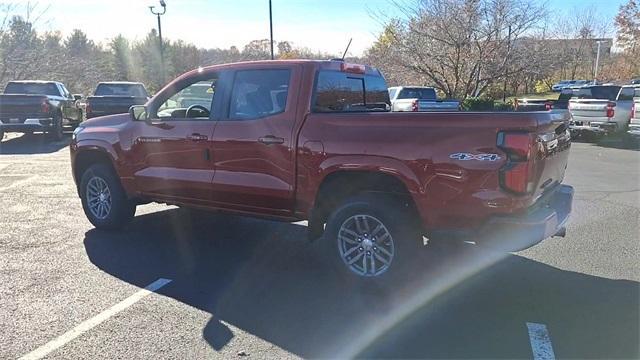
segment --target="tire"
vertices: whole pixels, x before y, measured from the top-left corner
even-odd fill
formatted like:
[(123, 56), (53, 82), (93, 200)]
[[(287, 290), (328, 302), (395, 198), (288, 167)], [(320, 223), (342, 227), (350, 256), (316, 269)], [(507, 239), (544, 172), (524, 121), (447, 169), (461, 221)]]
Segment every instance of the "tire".
[[(80, 195), (84, 212), (88, 219), (96, 228), (106, 230), (117, 230), (122, 228), (132, 220), (135, 214), (136, 207), (135, 203), (128, 199), (124, 190), (117, 176), (108, 164), (96, 164), (89, 167), (83, 174), (81, 178), (80, 189)], [(96, 206), (96, 201), (101, 203)]]
[(63, 138), (63, 123), (62, 125), (63, 120), (62, 115), (58, 114), (54, 117), (53, 122), (53, 126), (46, 134), (50, 141), (61, 141)]
[(3, 140), (4, 136), (4, 131), (2, 130), (0, 130), (0, 142)]
[(324, 235), (322, 239), (323, 255), (329, 259), (330, 266), (345, 276), (368, 279), (387, 279), (406, 272), (415, 259), (415, 255), (422, 249), (421, 237), (412, 211), (396, 198), (364, 194), (347, 199), (332, 212), (327, 223)]

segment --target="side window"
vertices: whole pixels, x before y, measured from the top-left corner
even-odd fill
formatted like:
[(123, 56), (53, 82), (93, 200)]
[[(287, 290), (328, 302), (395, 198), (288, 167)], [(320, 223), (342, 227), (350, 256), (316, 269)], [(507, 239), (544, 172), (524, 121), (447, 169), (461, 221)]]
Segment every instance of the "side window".
[(197, 119), (201, 120), (208, 119), (212, 109), (213, 100), (215, 93), (217, 78), (211, 78), (207, 79), (201, 79), (183, 86), (167, 99), (157, 110), (157, 115), (160, 119), (167, 120), (190, 119)]
[(617, 101), (618, 100), (633, 100), (635, 93), (635, 89), (632, 87), (622, 87), (619, 93)]
[(70, 94), (69, 93), (64, 86), (65, 85), (59, 84), (57, 84), (57, 86), (59, 90), (59, 94), (64, 97), (66, 98), (70, 98)]
[(392, 89), (388, 89), (389, 94), (389, 98), (392, 99), (396, 96), (395, 95), (398, 91), (397, 87)]
[(313, 106), (313, 112), (352, 112), (375, 111), (387, 111), (390, 103), (389, 96), (386, 83), (382, 77), (378, 76), (348, 74), (343, 72), (326, 70), (318, 73), (315, 90), (315, 98)]
[(245, 70), (236, 72), (235, 78), (231, 94), (231, 98), (229, 110), (229, 119), (234, 120), (244, 120), (255, 119), (273, 115), (284, 112), (286, 107), (289, 87), (290, 75), (290, 70)]

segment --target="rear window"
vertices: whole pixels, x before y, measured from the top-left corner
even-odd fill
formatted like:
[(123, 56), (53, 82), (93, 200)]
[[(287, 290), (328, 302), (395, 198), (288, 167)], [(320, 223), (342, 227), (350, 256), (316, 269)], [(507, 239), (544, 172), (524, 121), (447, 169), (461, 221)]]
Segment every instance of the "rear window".
[(570, 89), (563, 89), (560, 94), (558, 100), (559, 101), (567, 101), (571, 99), (574, 95), (574, 90)]
[(436, 94), (435, 89), (431, 88), (403, 88), (399, 94), (398, 99), (413, 99), (418, 98), (416, 99), (431, 100), (436, 100)]
[(315, 95), (313, 107), (313, 112), (357, 112), (388, 111), (390, 107), (389, 93), (384, 78), (380, 76), (352, 74), (338, 71), (323, 70), (318, 72), (318, 75), (315, 88)]
[(51, 83), (8, 83), (5, 89), (4, 94), (20, 94), (39, 95), (60, 96), (60, 92), (55, 84)]
[(147, 97), (147, 94), (143, 86), (139, 84), (99, 84), (96, 89), (95, 94), (97, 96), (116, 96)]
[(628, 87), (622, 87), (620, 90), (617, 101), (618, 100), (632, 100), (637, 97), (640, 97), (640, 88)]
[(592, 87), (582, 88), (575, 90), (574, 97), (582, 99), (591, 99), (608, 100), (612, 101), (616, 100), (616, 98), (621, 87), (617, 86), (596, 86)]

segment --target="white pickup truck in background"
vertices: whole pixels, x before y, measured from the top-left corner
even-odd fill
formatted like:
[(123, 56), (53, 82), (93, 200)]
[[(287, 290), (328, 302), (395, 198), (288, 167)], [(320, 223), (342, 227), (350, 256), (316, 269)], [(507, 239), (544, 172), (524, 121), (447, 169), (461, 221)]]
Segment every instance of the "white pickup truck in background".
[(392, 87), (388, 88), (392, 111), (405, 112), (423, 112), (446, 111), (460, 111), (460, 102), (456, 100), (438, 100), (436, 90), (432, 87), (410, 86), (411, 87), (400, 86), (398, 87)]
[(606, 135), (614, 132), (625, 131), (629, 123), (631, 116), (631, 111), (634, 97), (640, 96), (640, 86), (632, 85), (622, 87), (613, 85), (593, 85), (591, 86), (586, 86), (575, 89), (572, 97), (569, 101), (569, 110), (572, 116), (570, 127), (573, 136), (578, 137), (582, 136), (589, 137), (594, 137)]

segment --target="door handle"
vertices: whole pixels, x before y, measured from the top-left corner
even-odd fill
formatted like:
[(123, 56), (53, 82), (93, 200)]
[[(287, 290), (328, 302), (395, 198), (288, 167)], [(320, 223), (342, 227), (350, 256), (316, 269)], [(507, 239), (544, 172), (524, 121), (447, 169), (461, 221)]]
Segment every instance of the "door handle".
[(268, 145), (283, 144), (284, 142), (284, 138), (280, 138), (272, 135), (266, 135), (268, 136), (260, 137), (257, 141), (263, 144)]
[(194, 141), (204, 141), (208, 139), (208, 136), (199, 134), (197, 133), (195, 133), (188, 136), (187, 135), (187, 139)]

